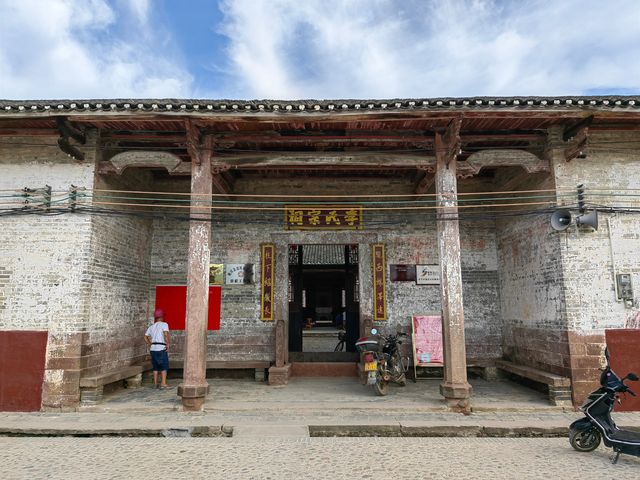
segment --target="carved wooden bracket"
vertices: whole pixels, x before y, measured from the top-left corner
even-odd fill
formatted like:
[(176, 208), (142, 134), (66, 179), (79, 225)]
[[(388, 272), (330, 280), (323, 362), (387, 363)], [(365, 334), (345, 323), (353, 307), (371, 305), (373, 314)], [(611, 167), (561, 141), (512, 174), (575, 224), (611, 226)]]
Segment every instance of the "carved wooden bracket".
[(133, 151), (127, 151), (116, 155), (109, 160), (118, 174), (122, 174), (125, 169), (129, 167), (157, 167), (166, 168), (169, 173), (173, 173), (178, 170), (182, 163), (181, 159), (175, 155), (167, 152)]
[(436, 168), (435, 161), (434, 159), (434, 162), (429, 164), (418, 165), (416, 166), (417, 170), (423, 171), (426, 173), (435, 173)]
[(227, 171), (231, 168), (231, 165), (224, 163), (212, 163), (212, 172), (214, 175), (217, 174)]
[(187, 151), (191, 159), (196, 165), (200, 165), (201, 161), (200, 155), (201, 141), (201, 134), (199, 129), (190, 118), (185, 119), (186, 139), (187, 137), (186, 143)]
[(443, 142), (445, 150), (444, 157), (447, 167), (451, 161), (456, 158), (460, 151), (461, 147), (460, 131), (462, 122), (462, 117), (454, 118), (449, 124), (443, 136)]
[(568, 143), (564, 151), (565, 158), (567, 162), (571, 161), (573, 158), (586, 156), (586, 152), (588, 137), (588, 133), (589, 127), (593, 121), (594, 116), (592, 115), (581, 120), (575, 124), (566, 128), (563, 133), (563, 140)]
[(577, 135), (567, 142), (568, 146), (564, 151), (564, 155), (567, 162), (568, 162), (577, 157), (584, 158), (586, 154), (588, 138), (588, 127), (582, 128)]
[(483, 167), (494, 167), (517, 166), (522, 168), (528, 173), (534, 173), (550, 171), (550, 166), (548, 160), (541, 159), (532, 153), (523, 150), (511, 149), (499, 150), (484, 150), (474, 153), (467, 158), (466, 162), (458, 162), (458, 178), (468, 178), (478, 174)]

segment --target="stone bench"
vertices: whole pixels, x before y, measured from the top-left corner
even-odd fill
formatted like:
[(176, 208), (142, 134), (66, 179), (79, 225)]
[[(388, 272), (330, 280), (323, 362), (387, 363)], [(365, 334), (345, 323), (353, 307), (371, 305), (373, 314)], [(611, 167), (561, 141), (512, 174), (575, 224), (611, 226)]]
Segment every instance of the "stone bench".
[(135, 365), (124, 367), (95, 375), (91, 376), (81, 377), (79, 385), (80, 387), (81, 403), (86, 405), (99, 403), (102, 399), (104, 386), (113, 383), (120, 381), (124, 381), (127, 388), (136, 388), (141, 386), (142, 380), (142, 373), (151, 368), (150, 364), (144, 364), (142, 365)]
[[(266, 371), (271, 365), (270, 361), (249, 360), (247, 361), (206, 361), (206, 369), (255, 369), (255, 381), (265, 381), (266, 377)], [(184, 360), (170, 360), (169, 365), (170, 369), (183, 369), (184, 365)]]
[(543, 371), (532, 367), (521, 365), (505, 360), (496, 360), (496, 367), (507, 372), (548, 386), (549, 398), (551, 404), (559, 406), (572, 406), (571, 389), (571, 381), (569, 378)]

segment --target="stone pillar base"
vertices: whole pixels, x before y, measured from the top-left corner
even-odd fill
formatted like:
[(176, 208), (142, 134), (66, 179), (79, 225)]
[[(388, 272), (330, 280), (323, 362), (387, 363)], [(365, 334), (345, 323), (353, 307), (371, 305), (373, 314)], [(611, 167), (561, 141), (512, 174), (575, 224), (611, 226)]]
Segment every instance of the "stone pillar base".
[(445, 382), (440, 385), (440, 393), (445, 397), (445, 401), (447, 405), (451, 410), (462, 413), (471, 413), (471, 406), (470, 399), (472, 392), (472, 388), (470, 384), (466, 382), (462, 383), (449, 383)]
[(269, 368), (269, 372), (268, 385), (284, 385), (288, 384), (288, 380), (290, 376), (291, 365), (292, 364), (288, 363), (281, 367), (272, 366)]
[(178, 387), (178, 395), (182, 397), (182, 403), (184, 411), (201, 411), (203, 408), (206, 396), (209, 392), (209, 385), (208, 384), (196, 385), (190, 385), (180, 384)]

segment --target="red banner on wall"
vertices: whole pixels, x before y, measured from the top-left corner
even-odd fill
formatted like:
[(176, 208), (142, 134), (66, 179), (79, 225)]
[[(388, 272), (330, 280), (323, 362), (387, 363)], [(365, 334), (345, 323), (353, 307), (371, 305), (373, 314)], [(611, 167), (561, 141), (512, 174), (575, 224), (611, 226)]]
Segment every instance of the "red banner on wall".
[(261, 250), (261, 320), (266, 321), (274, 321), (274, 293), (275, 271), (275, 246), (272, 244), (263, 244)]
[[(169, 326), (170, 330), (185, 330), (186, 320), (186, 310), (187, 290), (187, 286), (156, 286), (156, 302), (155, 307), (164, 310), (165, 314), (165, 321)], [(220, 330), (221, 304), (221, 286), (209, 286), (208, 318), (207, 330)]]
[(374, 303), (374, 321), (387, 320), (386, 299), (386, 263), (385, 244), (372, 244), (372, 259), (373, 281)]

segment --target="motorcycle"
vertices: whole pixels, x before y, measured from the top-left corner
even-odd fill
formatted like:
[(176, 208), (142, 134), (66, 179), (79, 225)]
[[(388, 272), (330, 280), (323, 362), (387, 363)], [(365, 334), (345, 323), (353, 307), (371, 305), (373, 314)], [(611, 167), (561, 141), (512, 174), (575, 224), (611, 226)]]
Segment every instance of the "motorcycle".
[(616, 464), (621, 453), (637, 456), (640, 456), (640, 433), (619, 429), (611, 417), (615, 401), (620, 402), (620, 393), (637, 396), (625, 383), (625, 380), (638, 381), (638, 376), (634, 373), (629, 373), (621, 380), (610, 367), (610, 358), (608, 349), (604, 349), (607, 365), (600, 377), (601, 387), (590, 394), (581, 409), (585, 417), (574, 422), (570, 426), (570, 444), (576, 450), (582, 452), (589, 452), (595, 450), (603, 439), (605, 445), (617, 453), (611, 462)]
[(372, 385), (376, 394), (380, 396), (384, 396), (388, 394), (389, 386), (390, 381), (402, 386), (406, 386), (406, 372), (408, 368), (408, 359), (404, 360), (400, 355), (399, 346), (403, 342), (398, 338), (408, 335), (400, 332), (388, 335), (378, 334), (377, 328), (371, 330), (372, 336), (360, 338), (355, 344), (357, 349), (362, 355), (366, 384)]

